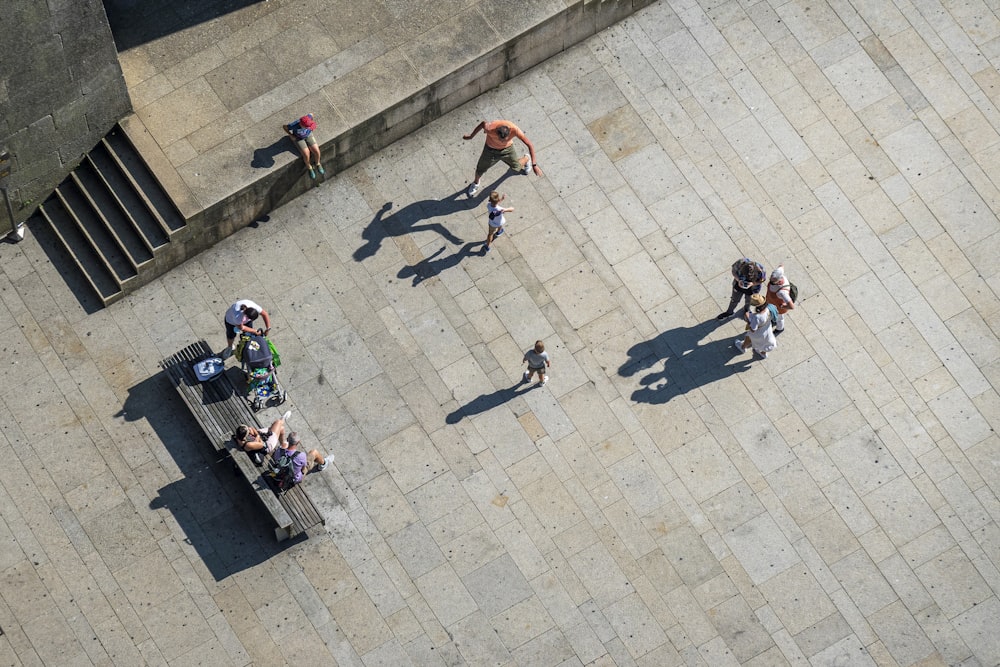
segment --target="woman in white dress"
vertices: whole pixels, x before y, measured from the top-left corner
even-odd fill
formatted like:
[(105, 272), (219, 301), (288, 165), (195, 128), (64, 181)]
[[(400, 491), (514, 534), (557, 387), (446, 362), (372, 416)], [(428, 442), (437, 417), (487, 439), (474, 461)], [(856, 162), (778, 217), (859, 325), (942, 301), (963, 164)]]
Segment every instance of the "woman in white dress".
[(763, 358), (767, 357), (768, 352), (776, 348), (776, 341), (772, 324), (776, 317), (775, 308), (766, 304), (765, 297), (761, 294), (753, 294), (750, 300), (751, 310), (744, 316), (747, 320), (747, 328), (746, 333), (735, 341), (734, 345), (741, 353), (750, 347)]

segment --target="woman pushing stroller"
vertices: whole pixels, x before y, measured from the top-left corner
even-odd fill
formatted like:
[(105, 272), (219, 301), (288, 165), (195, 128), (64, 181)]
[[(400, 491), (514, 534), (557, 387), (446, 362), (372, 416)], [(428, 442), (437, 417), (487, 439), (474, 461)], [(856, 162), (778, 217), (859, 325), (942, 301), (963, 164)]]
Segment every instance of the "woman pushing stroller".
[[(228, 348), (220, 355), (224, 358), (234, 355), (241, 364), (247, 379), (247, 399), (256, 411), (275, 398), (279, 404), (285, 401), (285, 393), (277, 379), (276, 369), (280, 364), (280, 358), (272, 343), (266, 337), (270, 330), (271, 322), (269, 315), (263, 307), (248, 298), (236, 301), (226, 312), (224, 320)], [(263, 318), (264, 328), (253, 328), (257, 317)]]
[(269, 315), (265, 309), (255, 302), (248, 299), (242, 299), (235, 302), (226, 312), (224, 319), (224, 323), (229, 351), (228, 353), (224, 352), (224, 356), (229, 356), (235, 351), (237, 343), (237, 336), (242, 332), (255, 334), (259, 331), (253, 327), (254, 323), (258, 316), (262, 318), (264, 323), (264, 328), (261, 335), (266, 335), (270, 330), (271, 324)]

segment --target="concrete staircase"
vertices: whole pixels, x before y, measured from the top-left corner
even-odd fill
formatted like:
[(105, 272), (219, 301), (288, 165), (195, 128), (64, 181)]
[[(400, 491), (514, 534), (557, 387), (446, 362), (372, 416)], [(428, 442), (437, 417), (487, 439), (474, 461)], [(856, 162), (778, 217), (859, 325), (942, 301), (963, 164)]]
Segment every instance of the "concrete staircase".
[(102, 306), (107, 306), (176, 264), (176, 254), (169, 250), (171, 242), (182, 240), (187, 232), (184, 219), (119, 126), (116, 126), (81, 162), (39, 207), (29, 224), (47, 252), (58, 257), (66, 278), (71, 285), (83, 283), (91, 288)]

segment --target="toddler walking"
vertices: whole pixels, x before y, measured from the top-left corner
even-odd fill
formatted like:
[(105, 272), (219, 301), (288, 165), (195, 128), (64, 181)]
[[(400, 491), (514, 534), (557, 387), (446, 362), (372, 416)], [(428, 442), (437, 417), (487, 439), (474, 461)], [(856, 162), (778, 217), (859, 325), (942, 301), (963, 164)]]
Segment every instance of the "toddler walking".
[(502, 207), (501, 203), (506, 197), (497, 191), (490, 192), (487, 204), (488, 214), (488, 233), (484, 248), (484, 253), (491, 251), (491, 245), (494, 239), (504, 233), (505, 218), (504, 214), (515, 210), (511, 207)]
[(524, 355), (522, 362), (528, 365), (522, 376), (522, 382), (529, 382), (532, 376), (537, 373), (539, 380), (539, 385), (545, 385), (549, 378), (547, 372), (547, 368), (551, 366), (549, 356), (545, 350), (544, 341), (538, 340), (533, 347), (527, 350)]

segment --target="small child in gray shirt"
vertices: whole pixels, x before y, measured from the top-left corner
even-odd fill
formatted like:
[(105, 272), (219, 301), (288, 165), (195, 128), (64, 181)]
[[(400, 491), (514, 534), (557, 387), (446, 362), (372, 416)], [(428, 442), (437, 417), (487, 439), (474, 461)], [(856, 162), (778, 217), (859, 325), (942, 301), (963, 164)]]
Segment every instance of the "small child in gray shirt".
[(545, 351), (544, 343), (539, 339), (533, 347), (525, 352), (522, 362), (528, 364), (527, 370), (523, 373), (522, 382), (529, 382), (533, 374), (537, 373), (539, 378), (539, 384), (542, 385), (546, 384), (549, 378), (546, 372), (547, 367), (551, 366), (548, 354)]

